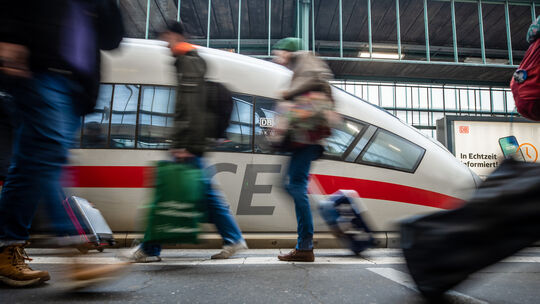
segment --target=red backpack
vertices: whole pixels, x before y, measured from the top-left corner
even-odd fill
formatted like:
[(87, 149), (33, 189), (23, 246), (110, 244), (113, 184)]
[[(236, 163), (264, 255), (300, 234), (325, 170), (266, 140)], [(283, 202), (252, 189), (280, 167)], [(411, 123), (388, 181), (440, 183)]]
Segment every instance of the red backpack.
[(514, 98), (517, 111), (523, 116), (532, 120), (540, 121), (540, 39), (537, 39), (529, 48), (526, 53), (525, 56), (518, 69), (514, 74), (510, 84)]

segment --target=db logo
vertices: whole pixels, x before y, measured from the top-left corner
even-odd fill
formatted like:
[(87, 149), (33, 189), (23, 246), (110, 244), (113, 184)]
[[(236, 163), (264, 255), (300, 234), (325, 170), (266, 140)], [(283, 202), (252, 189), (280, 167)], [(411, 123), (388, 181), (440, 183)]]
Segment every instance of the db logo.
[(459, 126), (459, 133), (462, 134), (469, 134), (469, 126)]
[(274, 118), (260, 118), (259, 121), (259, 126), (262, 127), (273, 127), (274, 124), (273, 119)]

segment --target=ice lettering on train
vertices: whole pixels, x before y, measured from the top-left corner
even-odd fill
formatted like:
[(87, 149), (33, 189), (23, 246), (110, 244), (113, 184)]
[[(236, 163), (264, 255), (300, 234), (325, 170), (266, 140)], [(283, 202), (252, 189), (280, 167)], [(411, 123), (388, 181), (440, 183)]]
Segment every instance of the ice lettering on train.
[[(272, 185), (257, 185), (256, 181), (258, 173), (281, 173), (282, 164), (248, 164), (246, 167), (236, 214), (239, 215), (272, 215), (276, 206), (252, 206), (253, 194), (270, 194), (272, 189)], [(218, 173), (225, 172), (236, 174), (238, 166), (232, 163), (219, 163), (209, 167), (210, 175), (213, 176)]]
[(213, 178), (217, 173), (223, 172), (227, 172), (231, 173), (236, 174), (238, 165), (231, 163), (217, 163), (217, 164), (207, 167), (206, 170), (207, 171), (209, 176)]
[(259, 185), (255, 184), (258, 173), (281, 173), (281, 165), (277, 164), (268, 164), (264, 165), (248, 164), (244, 175), (239, 202), (238, 204), (237, 215), (272, 215), (276, 206), (251, 206), (254, 193), (255, 194), (267, 194), (271, 193), (272, 185)]

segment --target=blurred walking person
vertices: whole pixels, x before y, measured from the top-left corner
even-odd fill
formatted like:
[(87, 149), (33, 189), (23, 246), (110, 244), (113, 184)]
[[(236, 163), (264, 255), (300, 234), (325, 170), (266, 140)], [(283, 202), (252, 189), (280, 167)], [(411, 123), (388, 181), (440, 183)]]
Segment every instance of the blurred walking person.
[[(277, 256), (279, 260), (286, 261), (314, 262), (313, 243), (313, 219), (307, 194), (308, 181), (311, 162), (321, 157), (324, 150), (320, 140), (329, 135), (329, 128), (318, 130), (318, 126), (314, 124), (310, 130), (291, 127), (290, 132), (285, 139), (287, 148), (292, 154), (288, 168), (286, 189), (294, 201), (297, 220), (297, 229), (298, 235), (296, 247), (291, 252)], [(332, 77), (332, 73), (326, 64), (310, 52), (304, 51), (299, 51), (301, 40), (297, 38), (286, 38), (277, 42), (274, 47), (275, 62), (284, 66), (293, 71), (292, 79), (288, 89), (282, 92), (282, 98), (296, 104), (303, 103), (308, 104), (313, 103), (316, 98), (333, 103), (329, 81)]]
[[(9, 90), (13, 98), (15, 115), (18, 119), (11, 163), (2, 191), (0, 202), (0, 281), (12, 286), (27, 286), (41, 283), (50, 279), (48, 271), (33, 270), (26, 264), (27, 256), (24, 248), (29, 238), (29, 231), (38, 203), (42, 202), (49, 213), (53, 225), (61, 239), (60, 245), (78, 245), (82, 241), (67, 214), (60, 205), (63, 199), (60, 178), (62, 167), (67, 161), (68, 152), (80, 124), (81, 116), (92, 111), (96, 102), (100, 76), (100, 49), (114, 49), (119, 45), (123, 34), (123, 26), (119, 10), (113, 0), (74, 0), (20, 1), (2, 1), (0, 5), (0, 73), (10, 78)], [(68, 277), (75, 283), (87, 283), (101, 280), (118, 272), (120, 264), (88, 267), (72, 263), (73, 268)]]
[[(198, 54), (195, 46), (186, 42), (186, 36), (183, 23), (169, 20), (167, 29), (160, 35), (161, 39), (167, 42), (172, 54), (176, 58), (175, 65), (178, 77), (178, 83), (172, 146), (171, 153), (177, 162), (190, 164), (199, 169), (204, 169), (203, 155), (207, 142), (208, 134), (220, 118), (229, 121), (229, 117), (223, 117), (211, 116), (207, 107), (207, 87), (205, 81), (206, 63)], [(209, 221), (215, 225), (224, 242), (223, 250), (210, 258), (214, 259), (226, 259), (232, 256), (240, 250), (247, 249), (247, 245), (237, 224), (222, 194), (212, 186), (211, 177), (203, 176), (204, 189), (203, 200), (206, 205)], [(129, 259), (134, 262), (156, 262), (160, 261), (161, 244), (157, 242), (144, 242), (129, 253)]]

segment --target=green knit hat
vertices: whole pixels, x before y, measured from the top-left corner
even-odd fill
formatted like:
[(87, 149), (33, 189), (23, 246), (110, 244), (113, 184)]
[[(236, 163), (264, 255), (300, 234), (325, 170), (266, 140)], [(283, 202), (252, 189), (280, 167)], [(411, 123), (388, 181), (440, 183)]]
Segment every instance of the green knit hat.
[(291, 52), (295, 52), (301, 49), (301, 39), (292, 37), (288, 37), (280, 40), (274, 44), (273, 49), (276, 50), (283, 50)]

